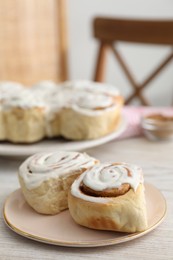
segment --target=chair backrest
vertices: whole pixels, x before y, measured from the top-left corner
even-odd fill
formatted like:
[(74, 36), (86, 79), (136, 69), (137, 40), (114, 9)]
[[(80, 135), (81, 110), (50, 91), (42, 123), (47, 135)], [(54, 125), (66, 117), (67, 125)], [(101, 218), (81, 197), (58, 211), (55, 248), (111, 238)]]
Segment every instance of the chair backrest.
[(167, 21), (161, 20), (138, 20), (122, 19), (100, 18), (99, 17), (94, 20), (94, 36), (99, 39), (103, 41), (109, 41), (107, 42), (117, 41), (134, 42), (138, 43), (161, 44), (169, 44), (167, 45), (173, 44), (173, 20), (165, 20)]
[(142, 91), (148, 84), (152, 80), (153, 80), (168, 63), (173, 60), (173, 50), (160, 64), (141, 84), (137, 83), (133, 75), (121, 55), (118, 51), (114, 43), (118, 41), (126, 42), (141, 43), (150, 44), (169, 45), (173, 46), (173, 20), (141, 20), (121, 19), (117, 19), (101, 17), (98, 17), (94, 19), (93, 25), (94, 35), (96, 39), (100, 41), (100, 46), (96, 63), (94, 78), (95, 81), (104, 81), (104, 76), (106, 63), (105, 62), (106, 58), (107, 50), (111, 50), (118, 61), (124, 72), (129, 81), (134, 89), (134, 92), (126, 99), (126, 103), (130, 103), (136, 97), (140, 100), (143, 105), (149, 105), (149, 103), (143, 95)]
[(67, 42), (66, 19), (66, 0), (12, 0), (1, 0), (0, 3), (0, 80), (4, 80), (17, 81), (27, 85), (32, 84), (44, 79), (56, 81), (56, 82), (66, 80), (68, 76), (67, 59)]

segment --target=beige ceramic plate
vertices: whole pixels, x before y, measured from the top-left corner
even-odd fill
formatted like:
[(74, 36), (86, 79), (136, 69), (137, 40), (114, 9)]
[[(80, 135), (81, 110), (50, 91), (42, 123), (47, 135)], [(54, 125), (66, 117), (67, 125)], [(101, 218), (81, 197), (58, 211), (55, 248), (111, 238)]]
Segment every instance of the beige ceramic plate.
[(162, 222), (165, 216), (166, 210), (166, 203), (164, 198), (160, 191), (150, 184), (146, 184), (146, 195), (148, 218), (148, 223), (149, 225), (147, 230), (143, 232), (135, 233), (131, 234), (114, 232), (110, 231), (98, 231), (85, 228), (78, 225), (73, 221), (69, 214), (69, 211), (67, 210), (57, 215), (53, 216), (47, 216), (36, 213), (33, 209), (29, 207), (25, 201), (20, 189), (14, 192), (8, 197), (5, 203), (4, 208), (4, 218), (7, 225), (15, 232), (25, 237), (38, 241), (46, 243), (64, 246), (81, 247), (92, 247), (109, 245), (116, 244), (128, 241), (142, 236), (153, 230), (155, 228)]
[(93, 147), (95, 147), (101, 145), (110, 141), (118, 138), (125, 130), (127, 126), (127, 120), (123, 117), (122, 120), (117, 129), (113, 132), (107, 135), (97, 139), (92, 140), (78, 141), (73, 141), (62, 139), (64, 138), (50, 139), (44, 140), (34, 144), (14, 144), (6, 142), (0, 142), (0, 155), (7, 156), (19, 156), (26, 157), (38, 152), (47, 152), (57, 150), (78, 151)]

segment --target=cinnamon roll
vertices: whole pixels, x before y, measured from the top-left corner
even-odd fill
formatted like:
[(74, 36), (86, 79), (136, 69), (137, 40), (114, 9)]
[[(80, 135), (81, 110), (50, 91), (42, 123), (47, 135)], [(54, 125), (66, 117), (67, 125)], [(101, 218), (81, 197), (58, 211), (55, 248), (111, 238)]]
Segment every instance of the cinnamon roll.
[(39, 213), (46, 214), (56, 214), (68, 207), (67, 201), (67, 197), (69, 189), (75, 178), (98, 162), (97, 160), (84, 153), (72, 152), (64, 152), (59, 151), (54, 153), (39, 153), (32, 156), (25, 160), (22, 164), (19, 169), (19, 180), (22, 190), (24, 196), (29, 205), (35, 210)]
[(95, 139), (105, 135), (113, 131), (118, 127), (121, 117), (121, 110), (123, 103), (123, 99), (120, 95), (117, 89), (104, 84), (97, 83), (86, 81), (74, 81), (70, 82), (64, 83), (66, 88), (71, 88), (74, 93), (70, 101), (69, 107), (66, 106), (63, 110), (61, 116), (61, 129), (60, 131), (63, 136), (69, 139), (75, 140), (90, 139)]
[(39, 98), (34, 96), (31, 90), (27, 89), (23, 89), (18, 93), (8, 98), (3, 104), (3, 109), (4, 117), (6, 132), (7, 139), (16, 143), (28, 143), (38, 141), (42, 139), (45, 135), (44, 117), (45, 109), (46, 109), (44, 103)]
[(142, 169), (137, 166), (124, 163), (116, 163), (108, 164), (104, 164), (96, 165), (86, 171), (74, 181), (69, 192), (68, 201), (70, 213), (75, 222), (83, 226), (94, 229), (118, 231), (123, 232), (136, 232), (145, 230), (147, 227), (147, 220), (145, 200), (143, 180)]

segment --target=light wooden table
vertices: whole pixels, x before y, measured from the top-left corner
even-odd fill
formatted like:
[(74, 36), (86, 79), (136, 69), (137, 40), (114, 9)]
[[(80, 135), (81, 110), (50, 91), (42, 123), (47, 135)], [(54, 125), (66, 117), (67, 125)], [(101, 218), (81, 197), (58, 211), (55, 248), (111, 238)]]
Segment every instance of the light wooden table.
[(8, 158), (0, 158), (0, 204), (1, 208), (0, 223), (0, 260), (38, 259), (42, 260), (47, 259), (68, 259), (72, 260), (83, 259), (87, 259), (94, 260), (98, 258), (103, 259), (116, 259), (120, 260), (123, 259), (160, 260), (164, 260), (173, 259), (173, 142), (150, 142), (143, 138), (138, 138), (136, 139), (132, 139), (112, 142), (86, 151), (89, 154), (98, 158), (102, 161), (124, 161), (140, 165), (143, 169), (146, 181), (153, 184), (162, 191), (167, 201), (168, 210), (166, 218), (162, 224), (156, 229), (143, 237), (121, 244), (111, 246), (94, 248), (70, 248), (48, 245), (33, 241), (22, 237), (14, 233), (4, 224), (2, 214), (2, 208), (4, 200), (11, 192), (19, 187), (16, 172), (21, 160), (17, 160)]

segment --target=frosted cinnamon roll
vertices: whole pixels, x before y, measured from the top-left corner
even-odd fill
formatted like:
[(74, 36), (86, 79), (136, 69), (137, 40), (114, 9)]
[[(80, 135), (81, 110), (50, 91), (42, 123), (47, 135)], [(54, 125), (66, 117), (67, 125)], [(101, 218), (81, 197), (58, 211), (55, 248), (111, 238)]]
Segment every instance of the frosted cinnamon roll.
[(53, 153), (39, 153), (32, 156), (23, 162), (19, 169), (19, 181), (25, 198), (29, 205), (35, 210), (40, 213), (47, 214), (56, 214), (68, 207), (67, 200), (67, 195), (70, 187), (75, 178), (98, 162), (96, 159), (91, 157), (85, 153), (71, 152), (65, 152), (61, 151)]
[(75, 180), (71, 187), (69, 194), (68, 200), (70, 213), (75, 222), (83, 226), (94, 229), (118, 231), (123, 232), (133, 232), (142, 231), (147, 228), (147, 221), (145, 200), (143, 180), (142, 169), (138, 166), (125, 163), (119, 163), (105, 164), (107, 163), (94, 166), (85, 172)]
[(121, 115), (121, 110), (123, 103), (123, 99), (116, 88), (109, 90), (109, 85), (96, 83), (87, 81), (75, 81), (70, 84), (68, 81), (65, 85), (66, 88), (72, 88), (74, 94), (70, 101), (70, 105), (63, 110), (61, 116), (61, 129), (60, 131), (63, 136), (70, 139), (82, 140), (83, 139), (93, 139), (98, 138), (107, 134), (115, 130), (118, 126), (120, 121)]
[(4, 104), (7, 100), (8, 98), (13, 96), (20, 92), (22, 89), (22, 85), (18, 83), (7, 81), (1, 81), (0, 84), (0, 140), (5, 140), (7, 136), (6, 135), (6, 126), (5, 122), (4, 111), (3, 106)]
[(46, 108), (44, 103), (39, 97), (35, 97), (30, 89), (23, 89), (18, 93), (8, 98), (3, 104), (4, 118), (5, 118), (6, 136), (7, 140), (17, 143), (28, 143), (38, 141), (42, 139), (45, 135), (44, 115)]

